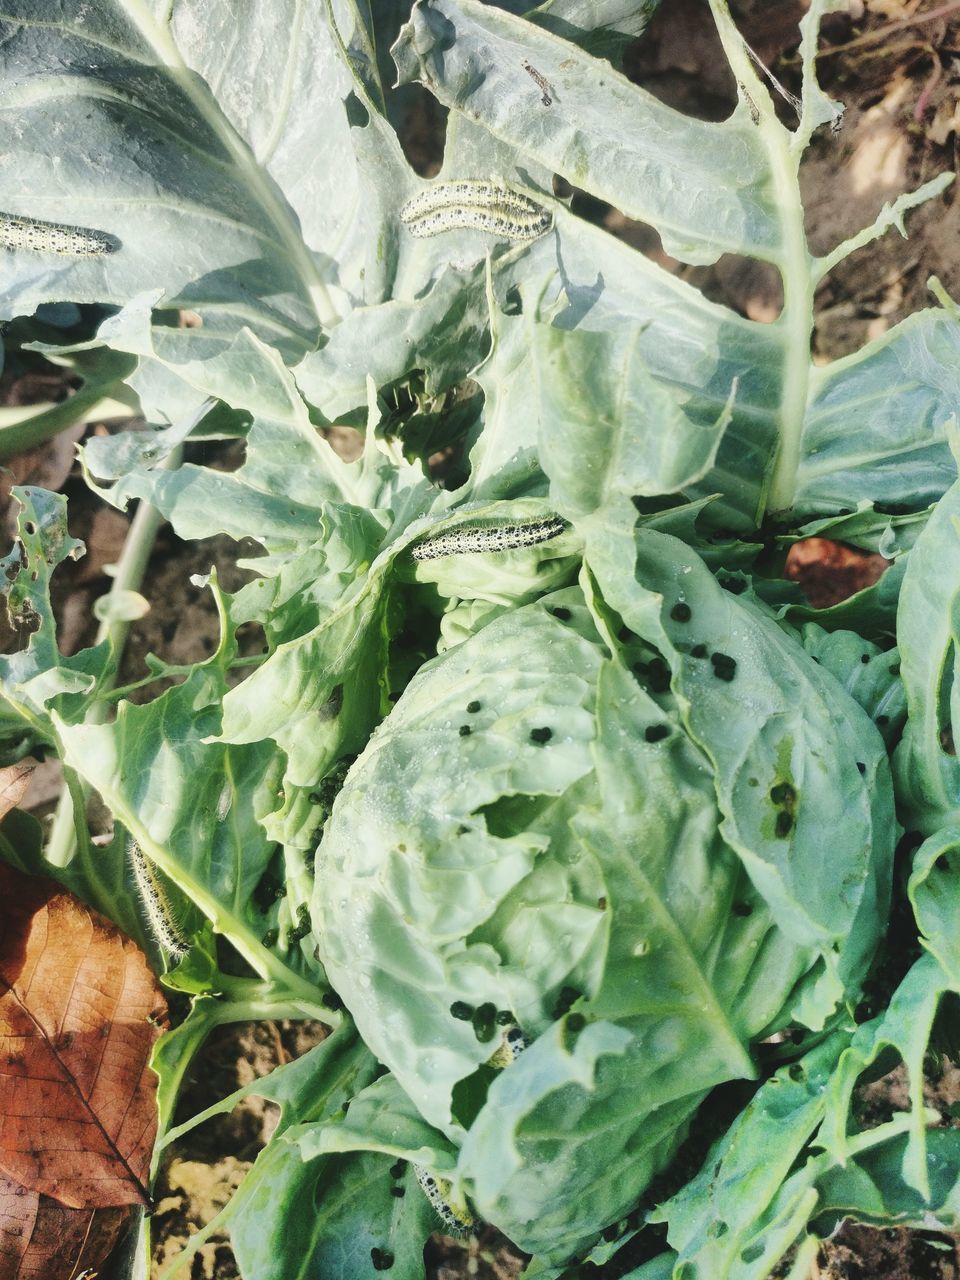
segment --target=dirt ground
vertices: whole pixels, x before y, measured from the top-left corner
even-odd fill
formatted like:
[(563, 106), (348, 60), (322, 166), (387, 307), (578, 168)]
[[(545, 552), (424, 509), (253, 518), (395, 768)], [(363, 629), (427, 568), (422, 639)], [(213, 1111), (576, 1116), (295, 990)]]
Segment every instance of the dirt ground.
[[(811, 245), (821, 252), (869, 222), (883, 203), (945, 169), (957, 171), (960, 148), (960, 4), (923, 0), (849, 0), (848, 11), (828, 17), (819, 68), (825, 89), (847, 106), (842, 129), (836, 137), (825, 130), (811, 147), (804, 180)], [(853, 350), (930, 301), (926, 280), (936, 273), (952, 296), (960, 298), (960, 192), (952, 192), (909, 216), (906, 243), (894, 233), (850, 258), (820, 287), (815, 357), (826, 362)], [(176, 1256), (184, 1239), (226, 1202), (276, 1121), (272, 1106), (251, 1098), (230, 1115), (210, 1122), (174, 1148), (157, 1195), (157, 1266)], [(165, 529), (158, 542), (144, 590), (152, 609), (132, 628), (126, 666), (131, 679), (142, 673), (144, 655), (151, 650), (176, 663), (205, 658), (216, 644), (217, 622), (209, 596), (188, 581), (215, 563), (228, 590), (243, 580), (235, 560), (252, 551), (225, 538), (186, 545)], [(104, 568), (118, 557), (128, 518), (95, 502), (75, 470), (73, 431), (9, 464), (11, 475), (0, 478), (0, 503), (13, 483), (39, 483), (68, 493), (72, 533), (87, 543), (88, 557), (55, 577), (62, 645), (68, 653), (92, 642), (92, 602), (110, 586)], [(667, 102), (705, 118), (722, 118), (730, 108), (733, 88), (699, 0), (665, 0), (661, 12), (626, 60), (630, 76)], [(849, 1225), (823, 1247), (811, 1280), (960, 1280), (959, 1239), (936, 1232), (880, 1231)], [(193, 1065), (179, 1109), (183, 1118), (303, 1051), (322, 1033), (319, 1026), (263, 1023), (219, 1031)], [(772, 321), (780, 309), (780, 283), (770, 268), (728, 257), (712, 268), (688, 268), (666, 258), (654, 231), (577, 196), (581, 210), (705, 291), (758, 321)], [(797, 89), (796, 24), (804, 11), (802, 0), (743, 0), (735, 7), (748, 42), (789, 91)], [(865, 558), (833, 544), (805, 545), (793, 552), (790, 570), (816, 604), (831, 603), (875, 578), (885, 565), (878, 557)], [(427, 1249), (427, 1280), (513, 1280), (523, 1265), (519, 1256), (490, 1233), (460, 1241), (438, 1236)], [(422, 108), (407, 124), (411, 158), (423, 173), (435, 169), (441, 150), (439, 113)], [(60, 376), (41, 370), (0, 381), (0, 403), (28, 403), (67, 394)], [(228, 1242), (214, 1239), (200, 1252), (190, 1275), (196, 1280), (232, 1280), (237, 1274)], [(904, 1081), (896, 1074), (871, 1087), (871, 1101), (880, 1108), (900, 1106)], [(960, 1099), (960, 1071), (948, 1064), (933, 1088), (943, 1107)], [(44, 769), (31, 799), (42, 813), (57, 793), (57, 769)]]

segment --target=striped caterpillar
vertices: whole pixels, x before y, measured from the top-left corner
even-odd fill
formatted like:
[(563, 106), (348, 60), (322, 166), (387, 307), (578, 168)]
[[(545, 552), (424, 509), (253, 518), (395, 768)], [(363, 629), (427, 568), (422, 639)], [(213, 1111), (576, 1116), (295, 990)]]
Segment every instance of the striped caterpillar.
[(5, 248), (14, 250), (23, 249), (40, 252), (48, 252), (66, 256), (87, 256), (111, 253), (118, 247), (116, 241), (105, 233), (100, 231), (35, 220), (0, 212), (0, 242)]
[[(479, 1224), (464, 1202), (455, 1200), (452, 1195), (452, 1183), (434, 1174), (424, 1166), (415, 1164), (413, 1168), (420, 1185), (431, 1204), (448, 1229), (455, 1234), (462, 1234)], [(511, 1065), (528, 1046), (529, 1042), (520, 1027), (514, 1024), (506, 1030), (499, 1048), (489, 1060), (489, 1065), (501, 1069)]]
[(533, 240), (545, 233), (553, 222), (550, 212), (525, 195), (509, 188), (499, 180), (459, 179), (432, 184), (409, 201), (400, 209), (400, 217), (415, 237), (427, 237), (458, 229), (479, 230), (512, 240)]
[(479, 526), (464, 526), (437, 535), (413, 546), (410, 552), (415, 560), (422, 561), (463, 553), (499, 552), (534, 545), (551, 540), (563, 533), (568, 524), (559, 516), (549, 516), (513, 525)]
[(519, 1026), (513, 1025), (505, 1032), (500, 1047), (488, 1061), (488, 1065), (502, 1069), (512, 1064), (529, 1046), (529, 1042)]
[(156, 871), (148, 861), (140, 847), (135, 841), (131, 840), (127, 850), (134, 879), (151, 932), (159, 945), (176, 961), (182, 960), (188, 950), (188, 944), (180, 930), (166, 891)]
[(452, 1234), (461, 1235), (477, 1225), (477, 1220), (463, 1202), (459, 1202), (452, 1198), (452, 1184), (428, 1170), (425, 1166), (414, 1164), (413, 1168), (420, 1185), (431, 1204), (448, 1229)]

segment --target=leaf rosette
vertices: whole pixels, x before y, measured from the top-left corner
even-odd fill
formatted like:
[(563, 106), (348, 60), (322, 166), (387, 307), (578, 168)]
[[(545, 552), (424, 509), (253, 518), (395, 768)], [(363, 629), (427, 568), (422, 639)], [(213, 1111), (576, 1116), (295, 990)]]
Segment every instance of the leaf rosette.
[[(589, 526), (580, 580), (497, 616), (420, 669), (347, 775), (320, 843), (312, 911), (325, 969), (373, 1053), (388, 1066), (422, 1115), (459, 1147), (455, 1190), (525, 1249), (558, 1263), (629, 1211), (676, 1152), (702, 1099), (721, 1081), (757, 1077), (753, 1045), (794, 1024), (821, 1028), (841, 1003), (855, 999), (885, 921), (895, 827), (888, 762), (880, 734), (843, 686), (755, 601), (721, 588), (696, 554), (665, 534)], [(517, 1056), (503, 1050), (515, 1025), (531, 1043)]]

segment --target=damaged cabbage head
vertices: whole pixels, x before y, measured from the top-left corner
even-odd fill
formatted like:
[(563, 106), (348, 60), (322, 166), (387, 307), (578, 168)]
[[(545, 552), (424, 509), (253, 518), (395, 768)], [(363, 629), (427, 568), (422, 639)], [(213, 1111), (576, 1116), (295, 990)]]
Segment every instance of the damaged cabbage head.
[[(858, 989), (884, 920), (895, 823), (883, 742), (865, 713), (760, 607), (719, 587), (698, 557), (671, 538), (649, 533), (598, 549), (582, 582), (502, 615), (420, 671), (352, 768), (325, 830), (312, 909), (328, 974), (369, 1044), (425, 1116), (460, 1146), (456, 1185), (474, 1209), (531, 1253), (564, 1260), (633, 1207), (654, 1174), (671, 1160), (705, 1094), (721, 1081), (755, 1076), (751, 1045), (794, 1021), (817, 1026)], [(520, 1054), (503, 1053), (505, 1030), (516, 1025), (531, 1044)]]

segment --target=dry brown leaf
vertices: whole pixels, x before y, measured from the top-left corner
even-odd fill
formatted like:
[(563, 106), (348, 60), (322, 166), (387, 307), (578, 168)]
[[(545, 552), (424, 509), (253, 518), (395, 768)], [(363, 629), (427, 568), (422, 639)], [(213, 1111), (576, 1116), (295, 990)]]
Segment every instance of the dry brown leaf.
[(0, 863), (0, 1113), (0, 1172), (11, 1180), (75, 1209), (148, 1203), (146, 1183), (156, 1127), (156, 1079), (146, 1062), (166, 1019), (166, 1004), (141, 951), (115, 927), (50, 880), (26, 876)]
[(126, 1207), (99, 1209), (68, 1209), (47, 1197), (0, 1177), (0, 1280), (72, 1280), (90, 1269), (99, 1267), (112, 1251), (132, 1211)]
[(793, 545), (788, 553), (785, 570), (785, 577), (797, 582), (812, 605), (819, 608), (836, 604), (877, 581), (891, 563), (882, 556), (863, 552), (831, 540), (820, 538), (808, 538)]
[(0, 821), (21, 802), (29, 786), (30, 780), (38, 762), (30, 757), (15, 764), (0, 769)]

